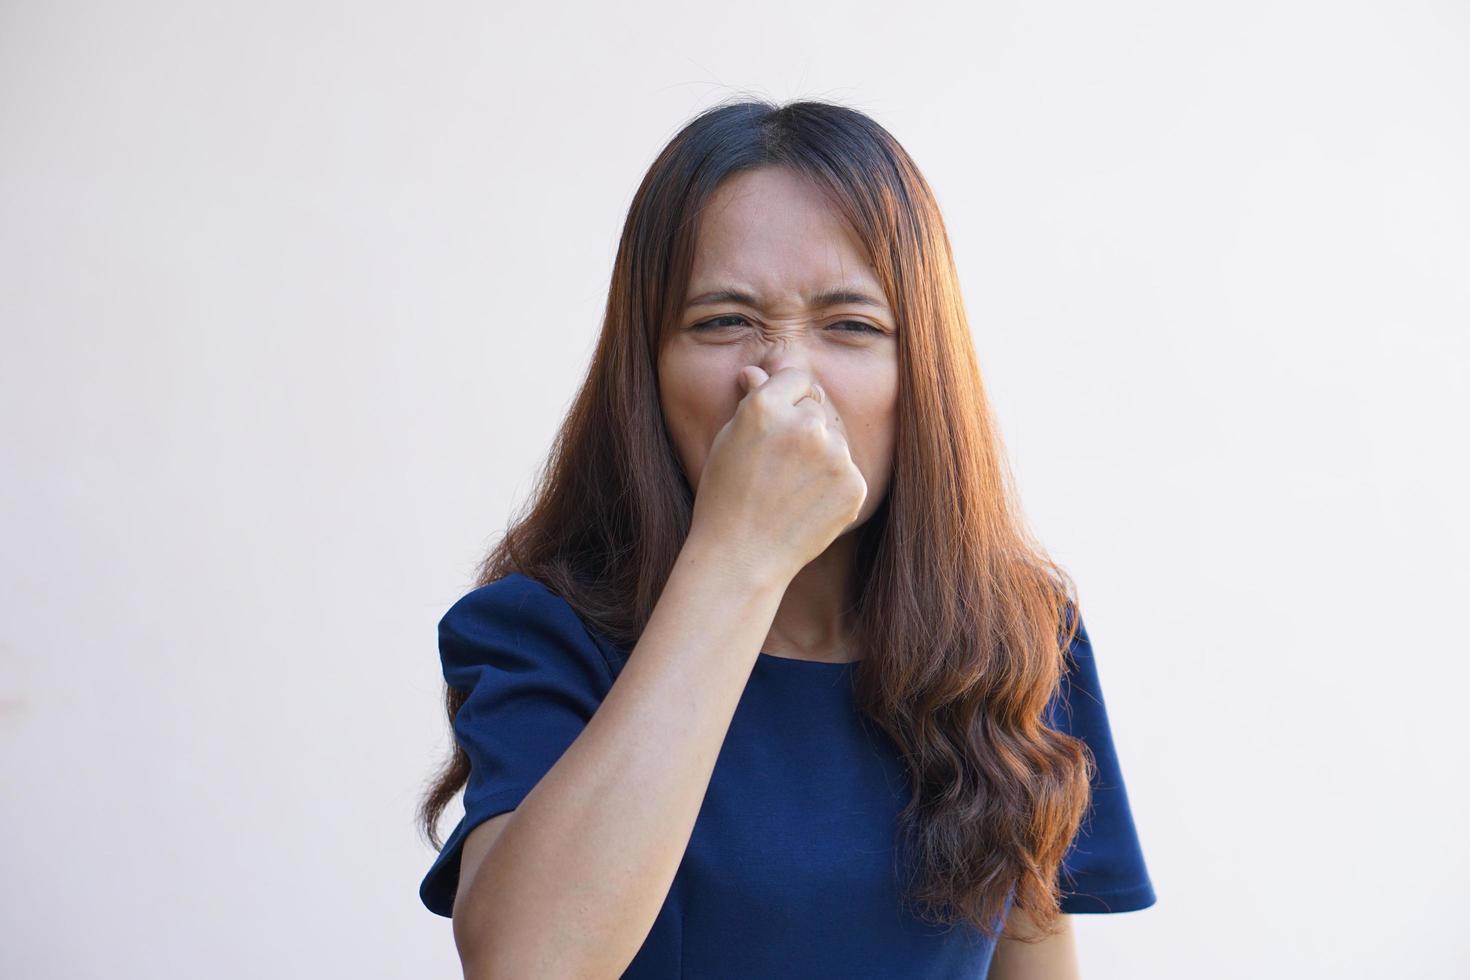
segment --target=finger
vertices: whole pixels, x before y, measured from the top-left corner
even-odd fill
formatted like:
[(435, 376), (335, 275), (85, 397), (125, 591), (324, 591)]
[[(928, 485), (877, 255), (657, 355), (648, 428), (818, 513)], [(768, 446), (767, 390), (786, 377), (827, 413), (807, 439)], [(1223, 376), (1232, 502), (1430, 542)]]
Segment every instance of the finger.
[(833, 430), (845, 439), (845, 429), (836, 405), (825, 390), (816, 385), (822, 394), (820, 401), (813, 397), (801, 397), (795, 404), (796, 410), (819, 416), (822, 419), (829, 430)]
[(819, 401), (826, 401), (825, 392), (821, 391), (810, 371), (795, 366), (779, 369), (760, 387), (764, 390), (770, 389), (774, 398), (783, 399), (792, 404), (807, 398)]
[(763, 369), (756, 365), (747, 365), (740, 370), (737, 375), (737, 380), (741, 387), (743, 393), (747, 394), (767, 381), (769, 377)]

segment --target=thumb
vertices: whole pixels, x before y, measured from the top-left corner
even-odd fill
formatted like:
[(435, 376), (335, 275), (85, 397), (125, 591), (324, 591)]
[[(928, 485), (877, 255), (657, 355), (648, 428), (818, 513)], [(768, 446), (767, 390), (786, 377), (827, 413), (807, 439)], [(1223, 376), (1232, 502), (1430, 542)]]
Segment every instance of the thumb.
[(769, 379), (769, 375), (757, 365), (748, 365), (739, 372), (738, 378), (744, 393), (748, 393), (755, 388), (763, 384)]

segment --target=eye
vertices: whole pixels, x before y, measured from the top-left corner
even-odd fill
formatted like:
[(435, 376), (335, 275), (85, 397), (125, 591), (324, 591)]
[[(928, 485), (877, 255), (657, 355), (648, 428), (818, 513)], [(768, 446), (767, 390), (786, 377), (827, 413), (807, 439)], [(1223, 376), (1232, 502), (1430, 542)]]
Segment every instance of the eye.
[[(716, 329), (729, 324), (722, 323), (721, 321), (745, 321), (744, 317), (734, 314), (726, 314), (694, 325), (690, 330), (699, 331), (710, 329)], [(839, 332), (866, 332), (881, 334), (881, 330), (865, 322), (849, 320), (850, 321), (840, 321), (833, 325), (833, 329), (844, 328), (857, 328), (855, 329), (840, 329)]]
[(724, 326), (719, 321), (730, 320), (743, 320), (744, 318), (733, 314), (729, 314), (714, 318), (694, 325), (691, 330), (698, 331), (719, 326)]

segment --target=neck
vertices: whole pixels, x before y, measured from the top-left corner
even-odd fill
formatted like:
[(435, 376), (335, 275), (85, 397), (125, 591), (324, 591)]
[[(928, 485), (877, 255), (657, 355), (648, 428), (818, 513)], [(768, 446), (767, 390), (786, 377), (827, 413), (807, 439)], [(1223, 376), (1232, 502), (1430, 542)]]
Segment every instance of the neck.
[(819, 556), (800, 570), (787, 587), (762, 650), (776, 655), (816, 661), (843, 662), (859, 659), (862, 655), (858, 635), (856, 610), (848, 608), (848, 598), (855, 567), (857, 537), (854, 531), (840, 536)]

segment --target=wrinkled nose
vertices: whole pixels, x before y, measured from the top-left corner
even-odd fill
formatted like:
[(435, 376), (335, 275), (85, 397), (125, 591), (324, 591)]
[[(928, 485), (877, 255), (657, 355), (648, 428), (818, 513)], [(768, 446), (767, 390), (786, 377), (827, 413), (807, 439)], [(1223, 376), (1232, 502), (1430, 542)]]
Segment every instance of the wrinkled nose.
[(815, 376), (815, 367), (806, 344), (800, 342), (801, 334), (800, 330), (771, 336), (763, 342), (761, 358), (758, 363), (761, 368), (771, 375), (784, 368), (797, 367), (807, 371)]

